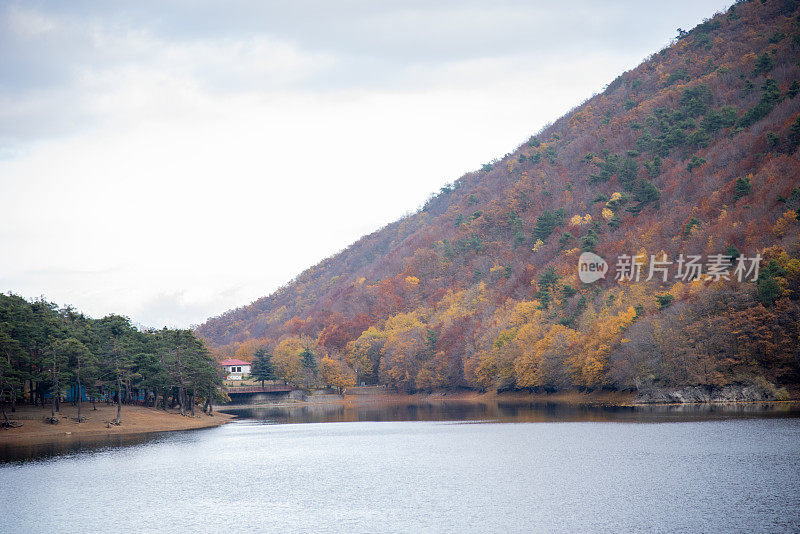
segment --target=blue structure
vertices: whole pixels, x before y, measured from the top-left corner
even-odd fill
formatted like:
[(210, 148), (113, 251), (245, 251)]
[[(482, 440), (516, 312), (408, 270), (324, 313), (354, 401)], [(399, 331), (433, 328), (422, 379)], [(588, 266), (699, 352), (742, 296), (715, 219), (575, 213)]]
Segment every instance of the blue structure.
[[(78, 400), (78, 390), (77, 385), (73, 385), (66, 391), (66, 402), (72, 402)], [(87, 394), (85, 386), (81, 386), (81, 391), (80, 400), (88, 402), (90, 400)]]
[[(100, 386), (95, 400), (100, 401), (113, 400), (116, 396), (114, 391), (110, 388), (106, 386)], [(78, 398), (78, 390), (77, 385), (73, 384), (66, 390), (65, 402), (75, 402)], [(133, 401), (142, 403), (148, 400), (146, 396), (146, 390), (134, 389)], [(91, 397), (87, 393), (86, 387), (81, 385), (80, 399), (83, 403), (91, 401)], [(48, 399), (52, 398), (52, 394), (48, 391), (44, 393), (44, 398)], [(125, 388), (123, 384), (123, 395), (125, 395)]]

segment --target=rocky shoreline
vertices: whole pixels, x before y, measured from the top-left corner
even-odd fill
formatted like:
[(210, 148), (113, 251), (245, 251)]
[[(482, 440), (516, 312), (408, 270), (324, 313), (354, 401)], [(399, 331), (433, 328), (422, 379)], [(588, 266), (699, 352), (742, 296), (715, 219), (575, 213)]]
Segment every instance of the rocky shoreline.
[(777, 390), (769, 385), (750, 384), (746, 385), (732, 385), (721, 387), (699, 386), (689, 386), (674, 389), (660, 388), (651, 388), (640, 390), (634, 400), (634, 404), (686, 404), (709, 403), (768, 402), (784, 400), (785, 391)]

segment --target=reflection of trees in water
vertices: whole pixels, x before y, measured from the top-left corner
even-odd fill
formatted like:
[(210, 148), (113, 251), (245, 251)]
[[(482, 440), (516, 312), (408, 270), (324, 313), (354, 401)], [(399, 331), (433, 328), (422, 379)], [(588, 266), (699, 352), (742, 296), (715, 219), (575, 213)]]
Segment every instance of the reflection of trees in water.
[(132, 446), (175, 437), (162, 433), (145, 433), (141, 434), (132, 434), (88, 436), (61, 442), (15, 445), (5, 444), (0, 447), (0, 463), (37, 460), (70, 454), (85, 452), (96, 452), (112, 448)]
[(408, 421), (528, 422), (667, 422), (679, 420), (700, 420), (758, 416), (800, 416), (800, 407), (786, 403), (762, 404), (713, 405), (709, 404), (686, 405), (606, 406), (585, 406), (554, 403), (540, 403), (505, 401), (429, 401), (419, 402), (378, 402), (347, 404), (308, 404), (239, 409), (229, 411), (242, 418), (274, 423), (307, 423), (368, 421), (377, 422)]

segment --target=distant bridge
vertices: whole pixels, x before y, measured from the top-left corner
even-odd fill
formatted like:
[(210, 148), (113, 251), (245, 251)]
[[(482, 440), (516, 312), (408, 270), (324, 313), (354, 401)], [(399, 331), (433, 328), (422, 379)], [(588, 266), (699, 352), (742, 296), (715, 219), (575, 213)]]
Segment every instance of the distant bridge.
[(251, 394), (256, 393), (276, 393), (291, 392), (294, 388), (289, 385), (267, 385), (265, 386), (231, 386), (226, 388), (226, 392), (229, 394), (243, 394), (247, 393)]
[(287, 398), (296, 389), (289, 385), (281, 384), (279, 385), (251, 386), (230, 386), (224, 389), (232, 401), (228, 404), (237, 405), (241, 405), (271, 403), (283, 398)]

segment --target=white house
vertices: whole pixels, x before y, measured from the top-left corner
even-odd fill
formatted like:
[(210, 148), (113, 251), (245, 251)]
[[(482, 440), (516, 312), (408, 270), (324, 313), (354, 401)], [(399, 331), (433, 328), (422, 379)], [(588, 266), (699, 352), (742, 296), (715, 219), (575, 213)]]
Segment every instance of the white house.
[(252, 363), (236, 359), (232, 359), (228, 358), (220, 363), (227, 375), (227, 380), (240, 380), (245, 376), (250, 374), (251, 370), (251, 364)]

